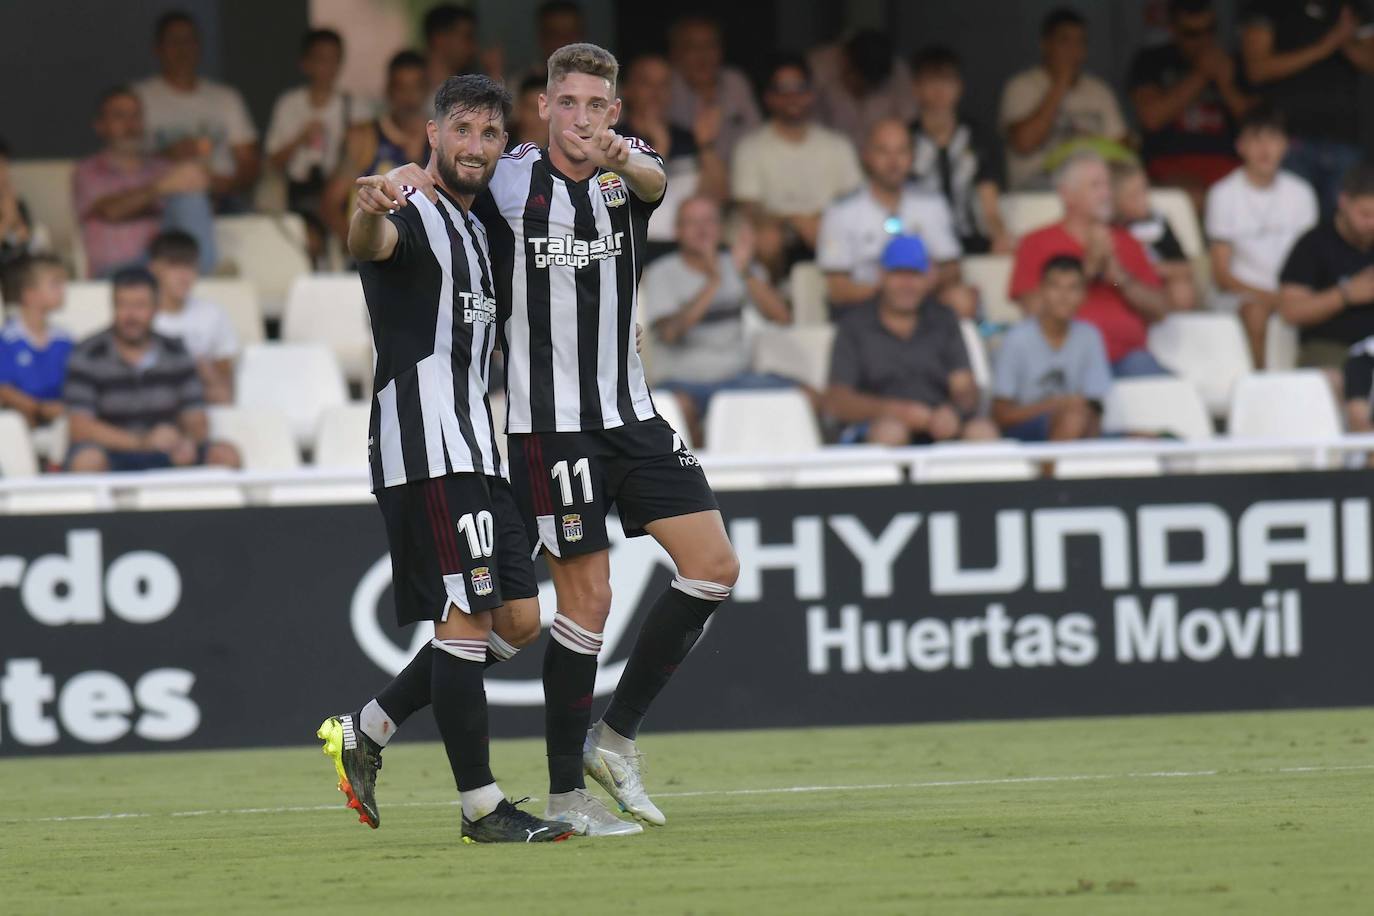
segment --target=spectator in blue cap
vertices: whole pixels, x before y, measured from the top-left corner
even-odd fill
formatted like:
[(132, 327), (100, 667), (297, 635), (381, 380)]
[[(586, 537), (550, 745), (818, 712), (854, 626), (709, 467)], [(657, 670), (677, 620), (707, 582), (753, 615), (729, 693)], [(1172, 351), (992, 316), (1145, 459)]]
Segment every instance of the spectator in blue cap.
[(840, 320), (833, 349), (830, 382), (826, 398), (828, 413), (846, 426), (841, 440), (899, 446), (957, 439), (989, 439), (998, 437), (997, 428), (986, 419), (978, 417), (979, 395), (956, 315), (933, 297), (936, 281), (925, 244), (918, 236), (896, 236), (884, 249), (881, 261), (883, 271), (876, 304), (855, 307)]

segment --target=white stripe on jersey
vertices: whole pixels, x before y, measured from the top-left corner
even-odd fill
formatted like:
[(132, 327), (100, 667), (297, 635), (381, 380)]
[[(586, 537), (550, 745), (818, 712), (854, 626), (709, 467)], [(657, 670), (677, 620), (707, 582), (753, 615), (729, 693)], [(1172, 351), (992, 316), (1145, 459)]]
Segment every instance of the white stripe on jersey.
[[(552, 338), (554, 379), (559, 380), (570, 380), (570, 384), (555, 384), (553, 391), (555, 419), (559, 430), (580, 430), (581, 397), (578, 383), (579, 376), (578, 333), (578, 310), (576, 274), (572, 269), (555, 269), (549, 268), (549, 298), (550, 326), (554, 331)], [(573, 203), (562, 182), (555, 179), (549, 209), (550, 236), (556, 226), (573, 226), (575, 218)]]
[[(657, 413), (652, 399), (640, 356), (632, 335), (627, 354), (626, 369), (633, 405), (637, 418), (642, 421), (653, 418)], [(638, 296), (639, 283), (637, 278), (631, 286), (632, 306), (632, 320), (637, 322), (639, 313)], [(633, 233), (627, 239), (632, 258), (638, 258), (638, 253), (635, 249)]]
[[(618, 282), (616, 265), (613, 260), (606, 259), (599, 262), (599, 279), (603, 304), (598, 313), (598, 341), (618, 341), (618, 310), (615, 305), (617, 296), (606, 296), (606, 290), (617, 290)], [(603, 419), (618, 416), (618, 352), (613, 348), (609, 353), (600, 353), (597, 369), (597, 384)], [(607, 208), (594, 208), (598, 237), (605, 237), (614, 231)], [(633, 341), (629, 352), (634, 353)]]
[[(530, 392), (531, 380), (530, 355), (530, 329), (525, 308), (525, 293), (527, 264), (526, 248), (524, 241), (523, 209), (506, 213), (503, 207), (503, 214), (514, 236), (512, 280), (512, 313), (505, 326), (506, 354), (507, 429), (511, 431), (529, 431), (532, 425)], [(499, 164), (495, 174), (502, 174)]]
[[(490, 434), (489, 405), (486, 395), (489, 371), (488, 348), (491, 336), (497, 333), (495, 322), (479, 326), (474, 322), (470, 361), (470, 366), (475, 367), (480, 375), (482, 384), (466, 385), (468, 397), (468, 415), (474, 425), (474, 434), (478, 444), (480, 464), (484, 466), (496, 466), (500, 461)], [(486, 238), (481, 231), (479, 222), (473, 219), (471, 223), (474, 231), (469, 231), (469, 224), (462, 213), (445, 198), (440, 198), (441, 202), (457, 230), (468, 241), (464, 248), (467, 260), (469, 277), (475, 278), (474, 292), (482, 293), (483, 261), (490, 267), (490, 255), (479, 258), (479, 243), (482, 251), (487, 251)]]
[(390, 486), (405, 482), (406, 476), (400, 434), (400, 423), (397, 405), (395, 379), (377, 392), (376, 398), (379, 411), (379, 444), (384, 486)]

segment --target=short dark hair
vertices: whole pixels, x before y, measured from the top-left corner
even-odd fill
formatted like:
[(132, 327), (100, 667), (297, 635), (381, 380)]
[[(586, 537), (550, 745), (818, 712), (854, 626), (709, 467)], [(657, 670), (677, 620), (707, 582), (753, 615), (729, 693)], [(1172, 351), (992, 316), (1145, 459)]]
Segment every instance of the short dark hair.
[(1081, 277), (1086, 276), (1083, 260), (1077, 256), (1073, 255), (1061, 254), (1049, 258), (1043, 265), (1040, 272), (1040, 277), (1042, 281), (1052, 272), (1070, 272), (1075, 273)]
[(1061, 7), (1053, 10), (1044, 17), (1041, 24), (1041, 38), (1046, 38), (1063, 26), (1070, 25), (1087, 29), (1087, 21), (1083, 14), (1071, 7)]
[(46, 269), (60, 270), (66, 273), (66, 266), (60, 258), (50, 253), (40, 253), (21, 256), (6, 267), (3, 273), (10, 299), (17, 300), (24, 290), (34, 285), (40, 272)]
[(100, 95), (96, 109), (97, 113), (102, 112), (105, 106), (112, 100), (116, 98), (127, 97), (139, 98), (130, 86), (126, 84), (122, 84), (108, 88)]
[(894, 68), (894, 45), (888, 34), (874, 29), (860, 29), (843, 44), (843, 52), (846, 60), (867, 87), (873, 88), (880, 85), (889, 78)]
[(164, 12), (156, 21), (154, 29), (155, 44), (161, 43), (167, 31), (173, 26), (180, 23), (190, 25), (198, 34), (199, 30), (196, 21), (186, 10), (175, 9)]
[(509, 122), (513, 108), (511, 96), (501, 83), (483, 74), (466, 74), (448, 77), (436, 92), (434, 100), (435, 122), (442, 122), (456, 112), (471, 111), (499, 111), (504, 122)]
[(336, 30), (325, 28), (308, 30), (302, 37), (300, 45), (300, 54), (303, 56), (311, 50), (315, 45), (323, 43), (333, 43), (342, 53), (343, 41), (341, 36)]
[(116, 292), (122, 288), (141, 287), (147, 287), (156, 295), (158, 284), (153, 274), (146, 267), (132, 266), (119, 269), (111, 277), (112, 292)]
[(961, 70), (961, 62), (959, 57), (953, 49), (946, 45), (930, 45), (919, 50), (912, 59), (912, 68), (913, 76), (919, 77), (932, 74), (953, 72), (957, 75)]
[(0, 137), (0, 158), (7, 159), (12, 158), (12, 149), (6, 140), (2, 137)]
[(158, 260), (178, 264), (199, 264), (200, 247), (195, 237), (182, 230), (166, 230), (157, 235), (149, 245), (148, 254), (150, 260)]
[(470, 22), (476, 27), (477, 17), (472, 11), (449, 3), (434, 6), (424, 17), (422, 29), (426, 43), (432, 41), (434, 37), (450, 30), (462, 22)]
[(530, 91), (535, 91), (544, 92), (547, 87), (547, 81), (546, 77), (535, 74), (529, 74), (521, 82), (518, 89), (518, 95), (521, 96)]
[(573, 0), (546, 0), (536, 9), (536, 20), (541, 21), (547, 17), (560, 14), (570, 13), (578, 16), (582, 16), (582, 10), (579, 4)]
[(396, 53), (389, 61), (387, 67), (387, 77), (388, 81), (393, 78), (398, 71), (405, 69), (418, 69), (423, 71), (427, 69), (425, 58), (420, 54), (413, 50), (406, 49)]
[(1268, 101), (1263, 101), (1250, 108), (1241, 118), (1237, 127), (1237, 136), (1250, 132), (1258, 132), (1266, 130), (1276, 131), (1287, 135), (1287, 120), (1282, 110)]
[(1212, 11), (1213, 5), (1212, 0), (1169, 0), (1168, 7), (1168, 15), (1170, 19), (1183, 15), (1195, 15), (1200, 13)]
[(765, 72), (767, 77), (766, 85), (770, 87), (779, 71), (785, 69), (796, 69), (800, 71), (809, 84), (812, 74), (809, 64), (803, 55), (795, 52), (785, 51), (776, 53), (769, 59), (768, 66)]
[(1341, 193), (1348, 197), (1361, 197), (1374, 196), (1374, 161), (1367, 159), (1357, 163), (1348, 169), (1343, 176), (1341, 184)]

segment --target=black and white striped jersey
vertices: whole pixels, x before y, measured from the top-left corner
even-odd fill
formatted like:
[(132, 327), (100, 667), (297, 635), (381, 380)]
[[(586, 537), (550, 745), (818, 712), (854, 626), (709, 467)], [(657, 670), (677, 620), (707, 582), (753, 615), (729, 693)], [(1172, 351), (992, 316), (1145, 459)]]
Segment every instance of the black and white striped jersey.
[[(648, 221), (657, 204), (639, 200), (618, 174), (601, 169), (584, 181), (574, 181), (556, 171), (544, 150), (526, 143), (501, 157), (489, 189), (473, 206), (490, 233), (506, 358), (507, 430), (510, 434), (605, 429), (652, 418), (656, 412), (634, 342), (638, 282), (642, 269)], [(659, 158), (647, 144), (632, 139), (633, 149)]]
[(369, 457), (373, 490), (454, 473), (473, 472), (496, 476), (504, 475), (487, 394), (490, 358), (499, 334), (490, 256), (484, 227), (440, 189), (437, 205), (407, 186), (408, 205), (387, 216), (398, 232), (398, 242), (390, 260), (359, 264), (376, 353), (374, 394), (369, 429)]

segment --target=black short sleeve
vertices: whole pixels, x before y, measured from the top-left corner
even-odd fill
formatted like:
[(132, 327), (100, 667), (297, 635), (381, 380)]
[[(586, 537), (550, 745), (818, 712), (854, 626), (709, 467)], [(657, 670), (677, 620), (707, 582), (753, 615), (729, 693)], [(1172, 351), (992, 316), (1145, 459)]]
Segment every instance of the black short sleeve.
[(1160, 261), (1167, 262), (1185, 261), (1187, 258), (1168, 220), (1161, 218), (1164, 231), (1160, 239), (1154, 243), (1153, 248)]
[(996, 135), (978, 123), (970, 122), (969, 125), (973, 148), (977, 158), (977, 167), (974, 178), (975, 184), (991, 182), (1001, 189), (1006, 188), (1005, 165), (1005, 156), (1003, 148)]
[(1301, 285), (1316, 290), (1322, 289), (1327, 285), (1324, 280), (1318, 248), (1320, 243), (1319, 233), (1320, 227), (1309, 231), (1299, 238), (1290, 252), (1283, 266), (1280, 276), (1280, 283)]
[(1351, 354), (1345, 362), (1343, 371), (1346, 400), (1368, 400), (1374, 388), (1374, 338), (1369, 338), (1352, 347)]
[(412, 263), (418, 252), (428, 252), (428, 246), (424, 240), (422, 221), (417, 208), (411, 204), (390, 213), (385, 218), (397, 229), (398, 239), (391, 258), (383, 262), (377, 262), (380, 267), (395, 266), (405, 266)]

